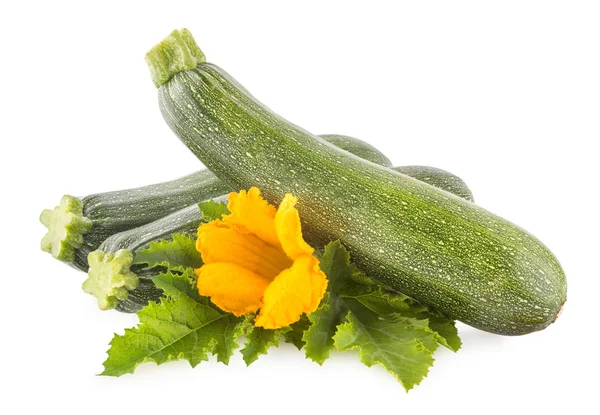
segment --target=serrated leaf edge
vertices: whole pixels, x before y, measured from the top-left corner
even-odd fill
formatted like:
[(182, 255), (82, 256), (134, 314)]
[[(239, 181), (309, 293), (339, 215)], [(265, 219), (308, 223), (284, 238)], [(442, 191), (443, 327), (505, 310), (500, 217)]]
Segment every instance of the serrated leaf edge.
[[(159, 349), (142, 359), (128, 365), (123, 369), (119, 370), (120, 374), (111, 374), (116, 370), (106, 371), (106, 361), (103, 365), (105, 369), (99, 376), (114, 376), (119, 377), (125, 374), (134, 373), (138, 366), (144, 363), (153, 362), (159, 365), (176, 360), (186, 359), (193, 369), (198, 364), (194, 364), (186, 358), (185, 353), (181, 352), (175, 356), (171, 354), (169, 354), (164, 362), (158, 362), (151, 356), (165, 349)], [(223, 318), (227, 318), (230, 316), (226, 314), (222, 314), (217, 317), (194, 329), (172, 342), (172, 344), (180, 341), (187, 336), (216, 322)], [(208, 360), (208, 353), (213, 354), (218, 340), (213, 338), (205, 348), (204, 346), (202, 353), (203, 357), (198, 361), (200, 362)], [(115, 335), (109, 344), (112, 347), (116, 338), (125, 338), (127, 333), (138, 329), (141, 323), (134, 327), (125, 329), (125, 334), (121, 335), (115, 334)], [(174, 303), (174, 301), (167, 299), (161, 299), (161, 304), (151, 303), (143, 309), (150, 307), (157, 307), (164, 306), (169, 303)], [(197, 304), (198, 306), (203, 307), (208, 307), (208, 306), (198, 303)]]
[[(385, 362), (382, 362), (380, 359), (374, 358), (371, 363), (365, 361), (366, 357), (362, 346), (358, 345), (349, 346), (345, 348), (341, 348), (338, 343), (336, 336), (340, 331), (350, 327), (353, 323), (348, 320), (348, 316), (352, 314), (352, 311), (349, 311), (345, 319), (346, 321), (338, 326), (338, 330), (334, 336), (334, 344), (338, 352), (341, 352), (353, 350), (357, 350), (360, 361), (368, 367), (371, 367), (377, 364), (381, 366), (397, 380), (407, 392), (409, 391), (422, 382), (427, 376), (431, 367), (432, 367), (436, 359), (433, 357), (435, 350), (433, 352), (427, 348), (423, 342), (416, 338), (411, 341), (414, 345), (417, 351), (426, 350), (430, 354), (431, 362), (424, 372), (422, 379), (410, 386), (406, 385), (400, 377), (393, 371), (386, 366)], [(370, 336), (368, 330), (365, 330), (366, 334)], [(355, 318), (358, 322), (362, 325), (359, 319)], [(416, 374), (420, 376), (422, 374), (418, 373)], [(434, 333), (436, 331), (430, 330)]]

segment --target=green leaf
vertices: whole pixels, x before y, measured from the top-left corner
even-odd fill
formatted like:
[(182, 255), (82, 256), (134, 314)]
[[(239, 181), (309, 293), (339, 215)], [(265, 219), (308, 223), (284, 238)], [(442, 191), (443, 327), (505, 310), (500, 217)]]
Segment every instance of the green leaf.
[(453, 350), (460, 348), (460, 342), (453, 322), (413, 300), (373, 281), (351, 264), (349, 254), (338, 241), (327, 246), (321, 259), (321, 265), (329, 280), (328, 292), (317, 310), (289, 327), (272, 331), (252, 325), (252, 316), (237, 318), (220, 310), (205, 297), (200, 296), (196, 287), (194, 269), (201, 264), (192, 262), (196, 253), (194, 239), (184, 235), (176, 235), (173, 241), (156, 242), (139, 257), (148, 264), (165, 266), (169, 270), (153, 278), (155, 285), (163, 291), (166, 297), (159, 303), (151, 303), (137, 314), (141, 324), (113, 338), (102, 375), (117, 376), (127, 373), (133, 373), (138, 365), (145, 362), (154, 362), (158, 364), (177, 359), (187, 359), (193, 367), (214, 354), (220, 362), (228, 363), (240, 336), (246, 333), (246, 342), (241, 352), (245, 362), (249, 365), (274, 346), (278, 347), (282, 338), (301, 349), (304, 345), (307, 357), (321, 364), (327, 359), (335, 346), (339, 351), (357, 349), (362, 361), (369, 366), (380, 363), (397, 378), (407, 390), (420, 382), (426, 375), (433, 361), (432, 356), (440, 343)]
[(460, 338), (454, 321), (445, 318), (441, 316), (428, 316), (429, 327), (436, 332), (436, 339), (438, 342), (454, 352), (458, 351), (462, 347), (462, 342)]
[(448, 319), (436, 312), (400, 293), (379, 287), (369, 288), (355, 286), (350, 289), (346, 288), (340, 295), (345, 298), (353, 298), (372, 311), (383, 316), (393, 314), (397, 314), (404, 317), (415, 318), (428, 321), (429, 326), (436, 334), (436, 338), (438, 342), (453, 351), (459, 350), (462, 344), (457, 331), (454, 321)]
[(362, 361), (369, 366), (378, 363), (382, 365), (396, 377), (408, 391), (426, 376), (433, 361), (433, 354), (440, 343), (453, 350), (460, 348), (460, 342), (453, 322), (404, 295), (396, 292), (372, 280), (354, 266), (346, 249), (337, 241), (326, 246), (321, 261), (321, 267), (328, 277), (329, 283), (328, 290), (319, 308), (308, 316), (311, 324), (304, 334), (306, 356), (321, 365), (329, 356), (331, 351), (335, 347), (340, 351), (358, 349)]
[(290, 330), (286, 331), (284, 334), (284, 338), (285, 342), (292, 344), (299, 350), (300, 350), (304, 347), (305, 343), (303, 339), (304, 332), (310, 327), (311, 323), (307, 316), (303, 315), (297, 322), (293, 323), (289, 326)]
[(379, 364), (383, 366), (399, 380), (406, 390), (412, 389), (415, 385), (419, 384), (426, 375), (434, 360), (432, 356), (438, 345), (434, 332), (427, 326), (427, 321), (393, 315), (383, 318), (360, 304), (356, 301), (347, 316), (347, 322), (339, 326), (334, 338), (336, 348), (341, 351), (357, 349), (362, 362), (368, 366)]
[(209, 222), (216, 219), (220, 219), (223, 214), (230, 214), (226, 202), (216, 202), (211, 199), (210, 201), (200, 202), (198, 205), (202, 213), (202, 217), (203, 221)]
[(349, 310), (337, 295), (339, 291), (348, 285), (354, 286), (353, 275), (361, 273), (350, 261), (350, 256), (348, 252), (339, 241), (334, 241), (325, 246), (323, 254), (320, 259), (320, 267), (327, 277), (328, 281), (327, 291), (318, 309), (307, 316), (312, 325), (304, 333), (302, 339), (305, 343), (305, 351), (306, 357), (320, 364), (328, 358), (334, 346), (333, 336), (337, 330), (337, 326), (342, 323)]
[(192, 367), (207, 359), (209, 354), (215, 354), (218, 360), (227, 364), (237, 345), (237, 340), (243, 333), (242, 320), (232, 315), (221, 312), (205, 303), (197, 301), (198, 297), (190, 285), (188, 276), (170, 273), (154, 277), (158, 287), (164, 290), (167, 297), (162, 299), (160, 303), (151, 303), (138, 313), (140, 323), (137, 327), (125, 330), (125, 335), (115, 335), (111, 342), (108, 357), (104, 364), (105, 370), (100, 374), (108, 376), (120, 376), (127, 373), (133, 373), (138, 365), (145, 362), (153, 362), (159, 364), (178, 359), (187, 359)]
[(350, 254), (343, 246), (340, 241), (334, 241), (325, 246), (324, 252), (320, 260), (320, 267), (327, 276), (328, 280), (328, 290), (334, 293), (347, 284), (355, 282), (355, 278), (353, 278), (355, 274), (362, 274), (350, 261)]
[(202, 264), (202, 260), (200, 254), (196, 249), (196, 242), (194, 237), (184, 234), (174, 234), (172, 240), (163, 240), (151, 243), (148, 248), (137, 252), (134, 259), (134, 264), (147, 264), (149, 269), (158, 266), (162, 266), (174, 271), (183, 271), (187, 268), (199, 268)]
[(411, 315), (421, 312), (422, 305), (418, 304), (418, 309), (414, 310), (409, 298), (403, 294), (391, 292), (378, 287), (367, 289), (356, 287), (351, 290), (345, 289), (339, 295), (344, 298), (351, 298), (358, 301), (367, 308), (380, 315), (385, 315), (395, 313), (407, 313)]
[(249, 330), (246, 334), (246, 342), (244, 348), (240, 351), (246, 364), (249, 365), (258, 359), (260, 355), (267, 354), (270, 347), (279, 347), (280, 343), (280, 339), (284, 333), (288, 332), (291, 328), (287, 327), (279, 329), (271, 330), (260, 327), (254, 327), (250, 323)]
[(308, 316), (311, 323), (310, 327), (305, 331), (302, 339), (306, 345), (305, 349), (306, 357), (322, 365), (325, 360), (329, 357), (331, 351), (334, 347), (334, 342), (333, 337), (336, 332), (339, 325), (342, 324), (348, 312), (348, 309), (343, 300), (328, 292), (325, 296), (319, 308)]
[(192, 269), (189, 268), (181, 273), (176, 273), (169, 271), (155, 276), (152, 280), (157, 287), (163, 290), (164, 294), (171, 299), (176, 299), (182, 296), (186, 296), (202, 304), (209, 304), (210, 302), (209, 297), (204, 297), (199, 295), (195, 282), (195, 275)]

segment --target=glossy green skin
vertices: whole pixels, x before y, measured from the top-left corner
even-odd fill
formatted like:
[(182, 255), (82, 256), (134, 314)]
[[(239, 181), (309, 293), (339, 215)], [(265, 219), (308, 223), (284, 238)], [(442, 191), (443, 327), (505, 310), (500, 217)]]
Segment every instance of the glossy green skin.
[[(202, 215), (196, 203), (150, 223), (109, 236), (98, 248), (106, 253), (110, 252), (114, 253), (121, 249), (126, 249), (135, 254), (137, 250), (146, 248), (151, 242), (167, 239), (175, 233), (195, 233), (201, 221)], [(160, 269), (144, 269), (140, 266), (135, 266), (131, 269), (140, 279), (140, 284), (136, 289), (132, 290), (126, 299), (119, 302), (115, 310), (122, 312), (131, 313), (139, 311), (151, 301), (157, 301), (163, 293), (151, 283), (151, 279), (161, 271)], [(443, 170), (422, 166), (395, 167), (398, 171), (405, 169), (411, 174), (420, 175), (436, 185), (440, 185), (444, 189), (452, 191), (457, 190), (462, 194), (471, 192), (461, 179)], [(387, 159), (373, 147), (358, 139), (350, 137), (334, 135), (323, 136), (327, 141), (332, 140), (340, 147), (354, 155), (362, 157), (367, 160), (379, 163), (386, 163)], [(215, 199), (219, 201), (226, 201), (226, 194)], [(454, 183), (462, 183), (462, 185), (450, 186)]]
[[(220, 180), (210, 170), (202, 170), (175, 180), (142, 187), (90, 195), (81, 199), (84, 216), (92, 220), (93, 226), (91, 230), (84, 234), (84, 245), (75, 250), (74, 268), (87, 272), (88, 268), (87, 257), (89, 253), (99, 248), (100, 244), (109, 237), (118, 233), (141, 226), (163, 217), (199, 201), (219, 196), (232, 190), (229, 186)], [(442, 170), (424, 166), (402, 166), (394, 169), (471, 200), (471, 192), (467, 186), (460, 178)], [(391, 166), (391, 162), (373, 146), (356, 138), (340, 135), (321, 135), (323, 139), (359, 157), (377, 164)]]
[[(157, 220), (139, 227), (118, 233), (109, 237), (100, 245), (99, 249), (106, 253), (110, 252), (114, 253), (121, 249), (126, 249), (133, 253), (148, 246), (151, 242), (169, 238), (176, 233), (184, 233), (195, 234), (201, 222), (202, 214), (197, 204), (194, 204)], [(127, 298), (119, 302), (116, 308), (117, 311), (132, 313), (140, 310), (151, 301), (157, 301), (162, 295), (162, 291), (154, 286), (151, 280), (160, 270), (155, 269), (145, 270), (143, 266), (134, 266), (130, 269), (141, 279), (138, 287), (130, 292)], [(219, 199), (224, 200), (224, 196)]]
[[(99, 249), (106, 253), (109, 252), (115, 252), (121, 249), (126, 249), (133, 252), (141, 248), (147, 247), (150, 242), (167, 238), (176, 233), (195, 233), (200, 224), (202, 215), (197, 203), (195, 203), (157, 220), (132, 229), (114, 234), (109, 237), (100, 245)], [(224, 195), (214, 200), (225, 201)]]
[(470, 201), (474, 201), (472, 192), (465, 182), (459, 177), (445, 170), (433, 167), (425, 166), (406, 166), (392, 167), (392, 163), (386, 156), (373, 146), (359, 139), (353, 137), (342, 135), (319, 135), (319, 137), (339, 148), (348, 152), (360, 158), (385, 167), (389, 167), (398, 172), (404, 174)]
[(320, 135), (321, 138), (337, 147), (345, 150), (363, 159), (385, 167), (392, 167), (392, 163), (386, 156), (373, 146), (363, 141), (350, 136), (331, 134), (329, 135)]
[[(75, 258), (72, 264), (75, 268), (87, 272), (88, 268), (87, 258), (89, 253), (99, 248), (100, 244), (109, 237), (115, 234), (147, 224), (197, 202), (219, 196), (232, 190), (229, 186), (220, 180), (210, 170), (202, 170), (174, 180), (142, 187), (94, 194), (81, 198), (84, 216), (92, 220), (93, 226), (91, 230), (84, 235), (84, 245), (75, 250)], [(342, 147), (368, 160), (378, 163), (382, 160), (389, 162), (378, 150), (363, 141), (350, 137), (338, 135), (327, 135), (325, 139), (335, 141)]]
[[(83, 200), (94, 200), (111, 201), (95, 207), (107, 215), (114, 214), (116, 220), (111, 224), (111, 216), (102, 217), (95, 212), (102, 220), (101, 224), (108, 224), (117, 229), (117, 225), (125, 225), (126, 221), (142, 211), (149, 202), (157, 203), (156, 190), (164, 191), (169, 197), (170, 201), (168, 208), (171, 209), (175, 203), (186, 200), (187, 192), (193, 195), (209, 186), (208, 191), (212, 192), (216, 189), (225, 188), (223, 192), (232, 190), (227, 186), (220, 186), (221, 181), (206, 169), (178, 180), (145, 187), (141, 191), (133, 189), (92, 196)], [(167, 239), (175, 233), (187, 233), (194, 234), (201, 222), (202, 215), (196, 202), (189, 206), (148, 223), (144, 222), (148, 215), (135, 219), (140, 225), (130, 229), (126, 229), (108, 236), (96, 249), (114, 253), (121, 249), (126, 249), (135, 254), (137, 250), (146, 248), (151, 242)], [(127, 313), (137, 313), (151, 301), (158, 302), (163, 293), (150, 280), (162, 270), (156, 268), (150, 269), (135, 265), (130, 269), (141, 279), (138, 287), (131, 291), (125, 300), (120, 300), (115, 310)], [(329, 135), (324, 138), (333, 140), (340, 146), (356, 155), (374, 162), (380, 162), (386, 158), (373, 147), (361, 140), (347, 136)], [(220, 196), (216, 200), (225, 201), (226, 196)], [(195, 177), (199, 178), (198, 183), (191, 181)], [(147, 189), (151, 190), (147, 197), (144, 197)], [(83, 255), (84, 249), (80, 249), (76, 251)], [(119, 209), (119, 201), (123, 201), (123, 205)], [(103, 230), (109, 229), (109, 226), (103, 226)], [(87, 268), (87, 255), (84, 263)], [(85, 247), (91, 252), (89, 245)], [(133, 201), (134, 196), (138, 199)]]
[(363, 161), (340, 150), (273, 113), (255, 99), (223, 70), (212, 64), (200, 64), (196, 69), (178, 72), (158, 90), (160, 108), (167, 123), (188, 147), (210, 170), (236, 190), (257, 186), (271, 203), (277, 203), (289, 191), (299, 198), (298, 207), (307, 239), (313, 244), (320, 245), (338, 239), (349, 249), (356, 264), (374, 278), (457, 320), (486, 331), (508, 335), (520, 335), (543, 329), (554, 321), (566, 298), (566, 281), (562, 268), (552, 253), (537, 239), (513, 224), (464, 199), (387, 168)]
[(474, 202), (474, 198), (470, 189), (461, 178), (451, 173), (441, 169), (433, 167), (421, 166), (399, 166), (392, 169), (403, 174), (414, 178), (418, 180), (454, 194), (464, 199)]
[(385, 167), (389, 167), (398, 172), (407, 175), (436, 187), (454, 194), (469, 201), (474, 201), (473, 195), (470, 189), (464, 181), (459, 177), (447, 171), (438, 168), (425, 166), (406, 166), (392, 167), (391, 161), (383, 154), (373, 146), (363, 141), (353, 137), (342, 135), (320, 135), (321, 138), (337, 147), (363, 159)]
[(90, 195), (82, 198), (84, 216), (92, 220), (93, 226), (91, 230), (84, 235), (84, 245), (75, 251), (75, 259), (72, 265), (78, 269), (88, 271), (87, 256), (90, 252), (96, 250), (106, 238), (120, 232), (140, 226), (156, 220), (197, 202), (219, 196), (230, 191), (230, 187), (208, 170), (202, 170), (175, 180), (133, 189), (122, 190)]

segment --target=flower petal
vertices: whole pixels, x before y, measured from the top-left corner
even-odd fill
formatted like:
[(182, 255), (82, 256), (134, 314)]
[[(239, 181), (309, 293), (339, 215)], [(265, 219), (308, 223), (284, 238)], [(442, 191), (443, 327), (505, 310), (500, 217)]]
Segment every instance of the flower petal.
[(299, 320), (302, 313), (310, 313), (316, 310), (325, 292), (327, 285), (326, 277), (319, 267), (319, 261), (314, 257), (307, 254), (296, 259), (292, 267), (281, 272), (265, 290), (260, 313), (255, 321), (255, 325), (270, 329), (285, 327)]
[(293, 262), (285, 255), (281, 248), (275, 247), (265, 242), (254, 234), (248, 233), (241, 233), (235, 228), (231, 228), (220, 221), (216, 220), (200, 226), (198, 232), (197, 249), (200, 253), (205, 264), (220, 262), (232, 263), (272, 280), (284, 269), (289, 268)]
[(264, 241), (274, 246), (280, 246), (275, 229), (274, 219), (276, 211), (275, 207), (262, 198), (259, 188), (253, 187), (247, 191), (243, 190), (238, 193), (233, 192), (229, 194), (229, 199), (228, 208), (231, 214), (223, 216), (224, 223), (236, 227), (241, 227), (254, 234)]
[(197, 285), (200, 295), (211, 297), (211, 301), (221, 309), (227, 312), (231, 312), (236, 316), (255, 312), (259, 309), (262, 296), (270, 281), (259, 275), (234, 264), (226, 263), (214, 263), (212, 264), (206, 264), (195, 271), (198, 276)]
[(311, 255), (314, 249), (303, 240), (301, 225), (299, 214), (295, 206), (298, 199), (290, 194), (286, 194), (284, 198), (280, 204), (275, 216), (275, 228), (280, 243), (283, 249), (289, 258), (294, 259), (302, 255)]

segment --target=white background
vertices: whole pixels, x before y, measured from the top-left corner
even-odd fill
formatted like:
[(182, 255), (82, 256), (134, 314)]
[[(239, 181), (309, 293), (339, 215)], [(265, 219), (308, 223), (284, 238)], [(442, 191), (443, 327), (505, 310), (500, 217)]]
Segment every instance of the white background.
[[(160, 2), (2, 2), (0, 9), (0, 96), (2, 259), (1, 342), (2, 413), (185, 413), (305, 414), (430, 413), (598, 413), (598, 319), (599, 277), (598, 142), (600, 135), (600, 11), (598, 2), (569, 1), (311, 2), (164, 1)], [(169, 130), (159, 113), (155, 91), (143, 59), (145, 52), (175, 28), (189, 27), (210, 61), (226, 69), (267, 106), (313, 133), (344, 133), (369, 141), (389, 156), (396, 165), (425, 164), (447, 169), (466, 179), (480, 205), (528, 229), (552, 249), (563, 265), (569, 281), (568, 301), (560, 319), (545, 331), (521, 337), (499, 337), (459, 325), (464, 347), (456, 355), (441, 349), (429, 376), (408, 395), (382, 367), (366, 368), (354, 353), (336, 354), (320, 368), (287, 344), (247, 368), (238, 353), (228, 367), (211, 361), (191, 370), (186, 362), (141, 366), (136, 374), (115, 378), (98, 377), (111, 337), (136, 323), (136, 316), (98, 311), (93, 298), (80, 291), (84, 276), (38, 250), (44, 228), (37, 222), (41, 209), (56, 205), (63, 193), (80, 195), (142, 185), (179, 177), (200, 168), (200, 164)]]

